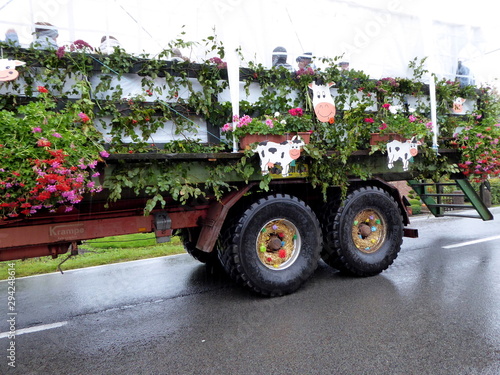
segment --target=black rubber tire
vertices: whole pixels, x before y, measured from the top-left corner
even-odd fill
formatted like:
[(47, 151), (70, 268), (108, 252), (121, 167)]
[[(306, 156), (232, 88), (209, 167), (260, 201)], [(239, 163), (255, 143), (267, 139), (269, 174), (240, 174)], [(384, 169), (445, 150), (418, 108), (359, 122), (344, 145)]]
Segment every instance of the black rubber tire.
[[(233, 280), (259, 294), (267, 296), (278, 296), (294, 292), (310, 277), (317, 267), (322, 245), (322, 235), (319, 222), (313, 211), (302, 201), (293, 196), (279, 194), (265, 197), (254, 203), (226, 228), (221, 237), (219, 256), (220, 261), (226, 271)], [(257, 248), (259, 245), (258, 241), (265, 226), (277, 220), (291, 224), (296, 230), (296, 234), (293, 249), (290, 253), (289, 263), (283, 263), (283, 268), (273, 268), (262, 261)]]
[[(340, 257), (336, 251), (332, 251), (331, 243), (333, 243), (333, 239), (331, 237), (331, 228), (333, 228), (335, 218), (338, 211), (340, 207), (341, 203), (340, 199), (335, 197), (327, 203), (322, 209), (322, 214), (321, 221), (323, 233), (324, 242), (324, 246), (321, 253), (321, 257), (323, 261), (331, 267), (336, 269), (342, 272), (349, 273), (345, 267), (340, 260)], [(328, 239), (330, 235), (330, 239)]]
[[(378, 274), (389, 267), (397, 257), (400, 250), (403, 238), (403, 220), (398, 205), (391, 195), (381, 188), (375, 187), (363, 187), (350, 193), (342, 205), (325, 220), (323, 228), (325, 239), (325, 245), (323, 249), (323, 258), (327, 264), (345, 273), (358, 276), (372, 276)], [(364, 237), (359, 234), (359, 241), (356, 237), (355, 233), (363, 223), (358, 223), (356, 219), (362, 217), (366, 213), (373, 213), (381, 224), (370, 228), (375, 228), (377, 239), (371, 239), (376, 243), (372, 248), (368, 247), (364, 248), (354, 241), (358, 241), (363, 245), (373, 234)]]
[(217, 253), (215, 250), (209, 253), (200, 250), (196, 248), (196, 243), (200, 233), (200, 228), (187, 228), (179, 230), (179, 236), (187, 253), (191, 255), (195, 259), (200, 262), (206, 264), (211, 264), (218, 263), (218, 258)]

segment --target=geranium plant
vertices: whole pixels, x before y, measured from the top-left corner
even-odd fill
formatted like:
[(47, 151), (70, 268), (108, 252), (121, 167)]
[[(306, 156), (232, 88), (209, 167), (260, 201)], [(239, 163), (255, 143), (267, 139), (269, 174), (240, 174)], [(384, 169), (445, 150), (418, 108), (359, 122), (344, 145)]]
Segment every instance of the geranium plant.
[(262, 118), (253, 118), (247, 115), (240, 117), (236, 116), (232, 119), (236, 122), (236, 126), (233, 130), (233, 123), (225, 123), (221, 130), (224, 133), (233, 133), (238, 139), (249, 134), (272, 135), (279, 135), (294, 132), (312, 132), (314, 124), (310, 114), (305, 114), (301, 108), (292, 108), (287, 112), (282, 114), (278, 111), (272, 116), (267, 115)]
[(414, 108), (410, 107), (406, 110), (400, 105), (392, 105), (388, 103), (384, 103), (381, 107), (376, 117), (364, 119), (367, 122), (373, 123), (376, 128), (376, 132), (383, 134), (393, 133), (398, 134), (407, 139), (414, 137), (417, 139), (424, 139), (432, 134), (432, 122), (427, 118), (421, 114), (418, 113)]
[(71, 103), (62, 111), (54, 111), (55, 103), (45, 87), (38, 87), (40, 99), (18, 107), (16, 113), (6, 110), (0, 111), (0, 219), (12, 218), (21, 215), (30, 215), (44, 209), (49, 211), (62, 210), (69, 211), (82, 200), (84, 194), (100, 191), (101, 187), (95, 180), (99, 175), (96, 169), (99, 160), (109, 155), (99, 143), (100, 135), (93, 126), (89, 114), (82, 112), (80, 103)]
[(500, 152), (499, 148), (500, 136), (500, 123), (494, 123), (494, 121), (481, 121), (481, 116), (476, 116), (476, 123), (472, 126), (465, 127), (460, 133), (456, 134), (456, 141), (463, 154), (463, 159), (459, 166), (465, 175), (477, 182), (482, 182), (490, 177), (494, 177), (500, 175)]

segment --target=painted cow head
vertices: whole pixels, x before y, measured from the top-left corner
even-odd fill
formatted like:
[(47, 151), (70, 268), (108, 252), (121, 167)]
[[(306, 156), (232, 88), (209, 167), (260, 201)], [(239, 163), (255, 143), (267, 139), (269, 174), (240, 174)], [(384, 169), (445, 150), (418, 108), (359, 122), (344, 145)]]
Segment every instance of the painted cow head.
[(315, 113), (317, 117), (320, 122), (328, 122), (333, 123), (336, 112), (335, 104), (330, 92), (330, 88), (334, 85), (333, 81), (325, 85), (317, 85), (314, 81), (307, 86), (312, 90), (313, 96), (313, 105)]
[(463, 112), (463, 106), (466, 101), (466, 99), (459, 97), (458, 97), (454, 100), (452, 108), (454, 113), (459, 113)]
[(17, 66), (21, 66), (25, 64), (26, 63), (18, 60), (0, 59), (0, 82), (5, 81), (10, 81), (15, 79), (18, 77), (19, 73), (16, 69)]

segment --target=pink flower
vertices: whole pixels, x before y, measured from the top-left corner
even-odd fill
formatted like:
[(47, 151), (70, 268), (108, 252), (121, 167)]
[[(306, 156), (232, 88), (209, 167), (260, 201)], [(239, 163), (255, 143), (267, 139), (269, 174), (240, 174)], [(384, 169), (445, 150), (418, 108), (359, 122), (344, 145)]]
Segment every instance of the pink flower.
[(288, 110), (289, 114), (293, 116), (297, 116), (299, 117), (303, 116), (303, 112), (302, 108), (298, 107), (296, 108), (292, 108)]
[(52, 136), (58, 138), (62, 138), (62, 136), (58, 133), (56, 132), (52, 134)]
[(40, 127), (34, 127), (32, 130), (33, 133), (40, 133), (42, 132), (42, 128)]
[(71, 51), (74, 51), (76, 49), (82, 49), (87, 48), (92, 49), (92, 47), (86, 42), (80, 39), (78, 39), (72, 43), (71, 48), (70, 46)]
[(366, 118), (365, 117), (364, 122), (370, 123), (374, 123), (374, 119), (372, 118)]
[(227, 123), (222, 126), (221, 131), (224, 132), (232, 131), (232, 124), (228, 123)]
[(274, 125), (273, 126), (273, 121), (271, 119), (267, 119), (265, 122), (266, 125), (272, 128)]
[(379, 128), (379, 130), (383, 130), (387, 128), (388, 127), (386, 123), (382, 123), (382, 124)]
[(105, 158), (109, 157), (110, 154), (106, 151), (104, 149), (103, 151), (99, 151), (101, 152), (99, 153), (101, 157)]
[(90, 119), (85, 113), (81, 112), (77, 115), (81, 118), (82, 122), (86, 123), (86, 122), (90, 121)]
[(390, 104), (388, 103), (386, 103), (381, 106), (385, 109), (389, 109), (390, 108)]
[(408, 118), (410, 122), (414, 122), (418, 119), (413, 115), (410, 115)]
[(65, 46), (61, 46), (61, 48), (60, 46), (56, 52), (57, 57), (60, 59), (64, 57), (65, 53)]
[(248, 125), (252, 120), (252, 118), (250, 116), (246, 115), (242, 117), (239, 121), (239, 125), (242, 126)]

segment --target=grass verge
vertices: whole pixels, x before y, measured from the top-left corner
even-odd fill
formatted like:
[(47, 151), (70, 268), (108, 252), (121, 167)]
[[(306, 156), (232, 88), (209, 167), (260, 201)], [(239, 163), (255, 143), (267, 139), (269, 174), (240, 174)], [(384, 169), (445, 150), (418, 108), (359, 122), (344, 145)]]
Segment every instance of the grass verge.
[[(86, 251), (78, 256), (72, 256), (61, 265), (63, 271), (100, 265), (144, 259), (176, 254), (185, 253), (183, 246), (178, 237), (172, 237), (172, 241), (164, 244), (156, 244), (154, 233), (138, 234), (108, 237), (103, 239), (89, 240), (80, 246), (80, 250)], [(63, 254), (54, 260), (51, 256), (23, 260), (19, 260), (0, 262), (0, 280), (5, 280), (8, 276), (8, 268), (15, 268), (16, 277), (21, 277), (54, 272), (58, 271), (57, 267), (63, 260), (67, 258), (68, 254)], [(9, 267), (9, 264), (14, 264), (14, 267)]]

